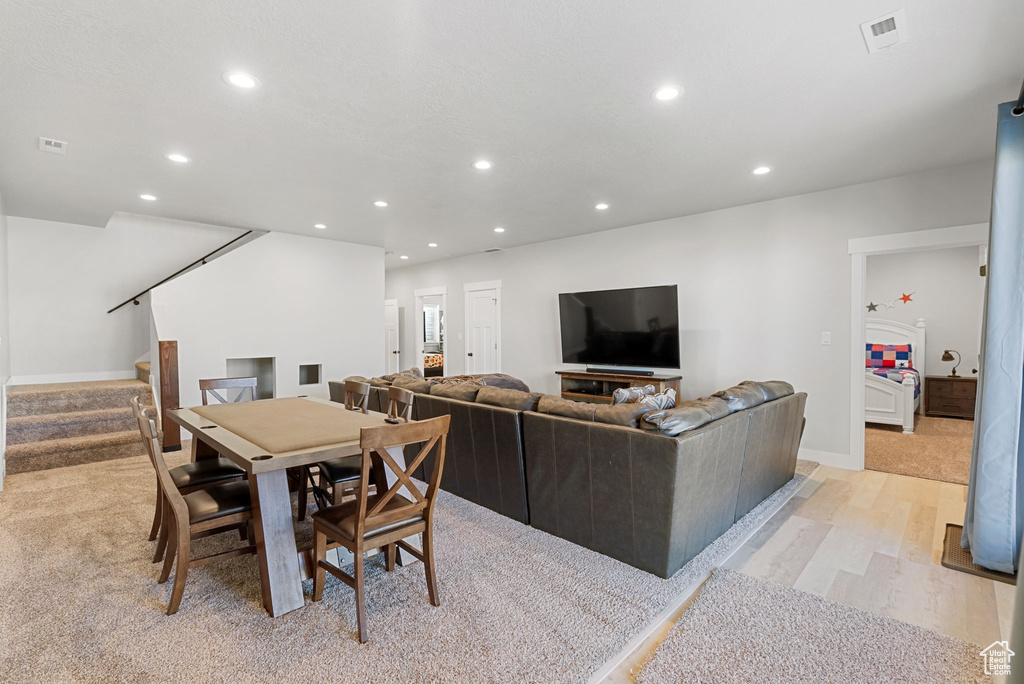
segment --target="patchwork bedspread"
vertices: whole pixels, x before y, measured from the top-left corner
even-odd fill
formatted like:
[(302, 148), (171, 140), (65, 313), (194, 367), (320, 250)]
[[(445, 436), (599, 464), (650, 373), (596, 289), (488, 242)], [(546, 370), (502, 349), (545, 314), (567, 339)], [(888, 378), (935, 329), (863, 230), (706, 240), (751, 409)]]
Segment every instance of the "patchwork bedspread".
[(915, 398), (919, 396), (921, 389), (921, 377), (918, 369), (908, 368), (868, 368), (866, 372), (894, 381), (898, 383), (902, 383), (906, 377), (912, 377), (914, 380), (914, 394)]

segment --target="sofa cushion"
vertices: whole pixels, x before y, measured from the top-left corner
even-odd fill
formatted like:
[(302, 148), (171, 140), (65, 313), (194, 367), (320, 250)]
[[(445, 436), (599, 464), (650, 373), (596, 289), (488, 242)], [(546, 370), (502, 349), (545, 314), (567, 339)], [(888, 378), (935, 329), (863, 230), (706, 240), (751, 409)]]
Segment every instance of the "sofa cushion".
[(531, 411), (535, 410), (542, 393), (530, 393), (514, 389), (490, 386), (477, 387), (479, 391), (476, 395), (476, 402), (517, 410)]
[(409, 369), (393, 374), (383, 376), (383, 379), (394, 382), (393, 381), (398, 377), (402, 376), (423, 379), (424, 376), (422, 370), (417, 367), (414, 367)]
[(429, 393), (433, 383), (421, 378), (399, 375), (392, 381), (392, 386), (409, 390), (415, 393), (420, 393), (425, 394)]
[(481, 389), (479, 385), (464, 382), (456, 384), (435, 384), (430, 387), (429, 392), (432, 396), (437, 396), (464, 401), (471, 402), (475, 401), (477, 396), (477, 392)]
[(487, 374), (485, 375), (475, 376), (476, 381), (483, 386), (497, 387), (501, 388), (517, 390), (525, 392), (529, 392), (529, 388), (523, 381), (511, 376), (503, 374)]
[(343, 382), (353, 381), (365, 383), (370, 383), (370, 379), (363, 376), (354, 375), (344, 378)]
[(367, 381), (371, 386), (378, 387), (390, 387), (392, 382), (381, 377), (375, 377), (371, 378)]
[(606, 405), (599, 405), (595, 412), (594, 421), (596, 422), (635, 428), (639, 426), (640, 421), (643, 416), (653, 410), (650, 406), (637, 402)]
[(683, 402), (671, 409), (650, 412), (643, 417), (645, 421), (654, 425), (664, 433), (670, 436), (675, 436), (686, 431), (696, 429), (713, 421), (728, 416), (731, 412), (728, 402), (721, 398), (713, 396)]
[(765, 397), (764, 393), (760, 388), (742, 384), (715, 393), (711, 396), (721, 398), (727, 402), (730, 410), (732, 412), (748, 409), (761, 404), (765, 402)]
[(542, 395), (538, 403), (537, 412), (588, 421), (594, 421), (595, 412), (600, 405), (591, 403), (573, 401), (552, 395)]
[(773, 401), (782, 397), (794, 394), (794, 389), (792, 385), (783, 381), (765, 381), (761, 382), (751, 381), (744, 381), (739, 385), (756, 387), (763, 392), (765, 401)]

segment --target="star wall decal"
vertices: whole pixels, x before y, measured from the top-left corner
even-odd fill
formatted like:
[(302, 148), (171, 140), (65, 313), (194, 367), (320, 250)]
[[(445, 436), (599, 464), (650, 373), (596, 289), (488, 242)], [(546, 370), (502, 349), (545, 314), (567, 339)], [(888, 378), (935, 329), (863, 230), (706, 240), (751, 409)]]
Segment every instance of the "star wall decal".
[(867, 305), (867, 309), (869, 312), (873, 312), (877, 311), (877, 309), (878, 305), (872, 302)]
[(916, 293), (911, 292), (913, 293), (908, 294), (904, 293), (899, 299), (905, 304), (910, 302), (912, 301), (911, 296), (912, 295)]

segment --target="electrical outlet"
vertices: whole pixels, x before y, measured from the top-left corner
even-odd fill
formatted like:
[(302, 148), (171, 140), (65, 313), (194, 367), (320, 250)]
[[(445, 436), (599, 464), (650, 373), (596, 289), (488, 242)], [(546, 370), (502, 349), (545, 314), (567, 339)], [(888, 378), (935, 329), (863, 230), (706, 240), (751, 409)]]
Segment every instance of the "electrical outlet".
[(830, 331), (823, 331), (821, 334), (821, 344), (827, 346), (831, 345), (832, 341), (832, 336)]
[(462, 341), (463, 339), (463, 334), (462, 332), (458, 332), (457, 335), (457, 341)]

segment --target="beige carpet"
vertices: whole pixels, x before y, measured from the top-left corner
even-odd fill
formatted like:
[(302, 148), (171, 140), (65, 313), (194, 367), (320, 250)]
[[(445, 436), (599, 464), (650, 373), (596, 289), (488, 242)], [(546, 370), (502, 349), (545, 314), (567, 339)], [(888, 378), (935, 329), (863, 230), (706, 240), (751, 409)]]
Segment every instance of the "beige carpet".
[(970, 420), (919, 416), (916, 421), (914, 435), (905, 435), (899, 426), (891, 426), (870, 424), (866, 427), (865, 450), (865, 468), (873, 470), (964, 485), (968, 484), (972, 449), (974, 422)]
[[(268, 618), (261, 606), (257, 563), (253, 555), (192, 569), (180, 611), (170, 618), (163, 614), (171, 586), (156, 584), (157, 566), (148, 562), (153, 548), (145, 539), (152, 517), (153, 475), (144, 458), (131, 458), (7, 477), (0, 506), (0, 682), (141, 682), (158, 681), (359, 682), (583, 682), (689, 584), (699, 579), (804, 479), (798, 476), (667, 581), (516, 522), (443, 492), (437, 504), (437, 554), (441, 607), (428, 604), (421, 565), (385, 573), (379, 561), (370, 563), (367, 576), (368, 645), (356, 641), (353, 591), (329, 575), (324, 600), (277, 619)], [(238, 543), (234, 534), (196, 542), (210, 546)], [(808, 472), (812, 465), (801, 462), (800, 471)]]
[(987, 682), (980, 653), (982, 647), (883, 616), (875, 615), (813, 595), (740, 573), (716, 569), (695, 600), (644, 667), (638, 680), (642, 684), (667, 684), (713, 682), (717, 684), (854, 682), (886, 684), (904, 682), (913, 684)]

